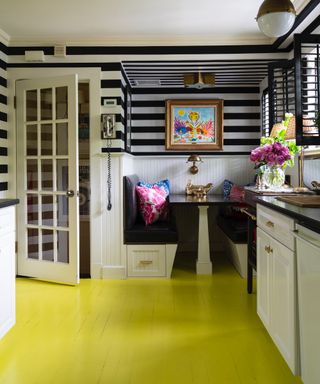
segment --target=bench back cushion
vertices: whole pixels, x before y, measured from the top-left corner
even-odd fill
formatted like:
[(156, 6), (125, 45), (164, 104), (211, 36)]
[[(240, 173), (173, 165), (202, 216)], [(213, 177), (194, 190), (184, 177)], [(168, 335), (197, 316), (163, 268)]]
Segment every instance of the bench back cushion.
[(138, 215), (138, 208), (136, 192), (135, 188), (139, 180), (138, 176), (134, 174), (135, 175), (124, 176), (124, 198), (125, 204), (124, 209), (124, 213), (125, 229), (127, 230), (132, 228), (137, 221)]

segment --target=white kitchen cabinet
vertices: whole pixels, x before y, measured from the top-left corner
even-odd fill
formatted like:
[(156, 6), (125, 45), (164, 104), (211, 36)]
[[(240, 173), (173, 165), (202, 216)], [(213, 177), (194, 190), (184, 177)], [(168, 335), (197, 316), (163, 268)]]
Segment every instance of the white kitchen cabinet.
[(270, 333), (270, 328), (271, 321), (270, 316), (271, 310), (270, 305), (271, 307), (270, 301), (271, 291), (270, 287), (271, 283), (271, 278), (270, 276), (272, 267), (271, 263), (272, 259), (270, 255), (266, 250), (268, 246), (269, 248), (270, 237), (265, 234), (265, 232), (258, 228), (257, 231), (257, 312), (263, 323), (269, 332)]
[(297, 224), (296, 238), (297, 250), (297, 271), (298, 287), (299, 309), (300, 337), (301, 349), (300, 347), (301, 359), (301, 376), (304, 384), (318, 384), (320, 381), (320, 309), (319, 301), (320, 283), (320, 234), (310, 230)]
[(2, 338), (11, 328), (15, 323), (15, 206), (8, 206), (10, 207), (0, 208), (0, 338)]
[[(296, 267), (294, 247), (294, 241), (290, 238), (291, 232), (287, 233), (284, 241), (285, 245), (281, 243), (282, 239), (283, 227), (287, 229), (294, 228), (294, 221), (287, 217), (278, 213), (275, 215), (270, 214), (270, 210), (259, 206), (258, 211), (257, 248), (257, 308), (258, 314), (276, 345), (294, 374), (299, 374), (298, 345), (297, 314), (296, 283)], [(267, 222), (267, 228), (272, 229), (265, 232)], [(286, 245), (292, 245), (292, 250)], [(279, 230), (274, 231), (278, 226)]]

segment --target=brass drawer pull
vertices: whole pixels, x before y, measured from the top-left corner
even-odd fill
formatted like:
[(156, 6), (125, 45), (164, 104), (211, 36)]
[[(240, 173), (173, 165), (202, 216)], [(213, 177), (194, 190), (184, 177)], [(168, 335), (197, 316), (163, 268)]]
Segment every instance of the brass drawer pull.
[(144, 265), (149, 265), (153, 263), (153, 261), (151, 260), (141, 260), (139, 263), (139, 264)]
[(268, 227), (273, 228), (274, 228), (274, 223), (270, 221), (267, 221), (266, 224)]
[(256, 216), (252, 214), (248, 211), (249, 210), (245, 208), (241, 208), (240, 211), (248, 216), (254, 221), (256, 221)]
[(270, 246), (265, 246), (265, 250), (268, 254), (273, 253), (273, 248)]

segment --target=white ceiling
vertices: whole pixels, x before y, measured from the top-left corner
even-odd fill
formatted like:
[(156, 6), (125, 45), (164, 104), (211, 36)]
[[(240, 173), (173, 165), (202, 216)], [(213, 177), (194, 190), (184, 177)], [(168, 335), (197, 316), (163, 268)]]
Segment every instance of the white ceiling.
[[(224, 43), (235, 44), (262, 44), (271, 42), (259, 31), (255, 18), (262, 0), (154, 0), (41, 0), (0, 0), (0, 27), (8, 36), (12, 43), (33, 42), (61, 42), (68, 43), (91, 42), (100, 42), (104, 44), (160, 44), (164, 45), (183, 44), (220, 44)], [(311, 0), (295, 0), (296, 7), (306, 3)]]

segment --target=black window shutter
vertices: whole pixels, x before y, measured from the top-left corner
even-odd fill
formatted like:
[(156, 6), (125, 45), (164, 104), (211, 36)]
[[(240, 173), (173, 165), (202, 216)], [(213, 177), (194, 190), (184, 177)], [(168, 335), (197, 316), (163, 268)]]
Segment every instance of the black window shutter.
[(320, 111), (320, 99), (319, 95), (320, 87), (320, 35), (295, 35), (294, 42), (294, 50), (296, 89), (296, 140), (298, 145), (320, 145), (320, 134), (319, 129), (315, 124), (314, 120)]
[(267, 88), (263, 90), (261, 102), (261, 117), (262, 115), (261, 124), (261, 130), (262, 136), (268, 137), (270, 135), (269, 120), (269, 113), (270, 109), (269, 102), (269, 89)]
[(270, 63), (268, 67), (268, 76), (269, 98), (269, 127), (271, 131), (273, 125), (282, 121), (285, 117), (285, 113), (291, 113), (295, 115), (295, 74), (294, 60), (288, 60), (284, 61), (281, 61)]

